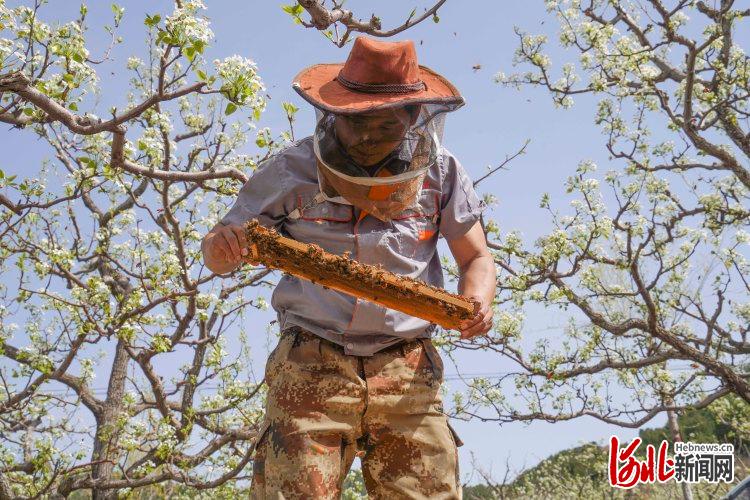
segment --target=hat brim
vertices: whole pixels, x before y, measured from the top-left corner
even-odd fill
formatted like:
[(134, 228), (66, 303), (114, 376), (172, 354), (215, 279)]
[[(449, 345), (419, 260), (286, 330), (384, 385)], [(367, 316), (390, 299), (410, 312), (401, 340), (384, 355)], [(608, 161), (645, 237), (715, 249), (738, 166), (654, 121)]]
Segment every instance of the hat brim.
[(300, 72), (293, 80), (293, 88), (306, 100), (316, 107), (336, 114), (353, 114), (413, 104), (443, 104), (458, 107), (464, 104), (464, 99), (453, 85), (440, 75), (428, 68), (420, 65), (420, 74), (426, 89), (408, 93), (380, 93), (376, 94), (353, 91), (335, 80), (344, 63), (313, 65)]

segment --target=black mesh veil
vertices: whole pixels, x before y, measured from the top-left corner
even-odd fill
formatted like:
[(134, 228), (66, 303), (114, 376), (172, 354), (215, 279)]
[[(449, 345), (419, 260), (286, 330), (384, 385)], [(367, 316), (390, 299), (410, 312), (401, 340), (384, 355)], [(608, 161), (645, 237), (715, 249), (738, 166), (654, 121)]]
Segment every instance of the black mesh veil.
[(321, 192), (331, 200), (354, 205), (382, 220), (390, 220), (398, 213), (414, 205), (419, 196), (425, 175), (430, 167), (437, 159), (440, 150), (446, 113), (457, 108), (456, 104), (434, 104), (430, 103), (380, 109), (366, 114), (335, 114), (316, 108), (316, 122), (314, 141)]

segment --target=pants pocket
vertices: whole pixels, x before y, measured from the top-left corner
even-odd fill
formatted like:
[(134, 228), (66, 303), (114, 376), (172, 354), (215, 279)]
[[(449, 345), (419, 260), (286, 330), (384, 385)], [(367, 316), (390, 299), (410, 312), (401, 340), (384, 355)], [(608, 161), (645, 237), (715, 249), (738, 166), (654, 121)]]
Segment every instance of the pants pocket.
[(441, 356), (432, 343), (431, 339), (427, 338), (420, 338), (419, 341), (422, 345), (425, 354), (430, 362), (433, 373), (438, 383), (442, 383), (443, 379), (443, 374), (444, 368)]
[(300, 330), (297, 330), (291, 342), (291, 345), (286, 358), (291, 362), (301, 365), (318, 364), (322, 362), (321, 342), (321, 338), (312, 333)]
[(289, 349), (292, 347), (299, 330), (293, 327), (285, 330), (281, 333), (276, 346), (269, 355), (266, 362), (265, 371), (265, 383), (270, 386), (271, 381), (279, 371), (279, 365), (287, 358)]
[(460, 477), (460, 469), (458, 452), (457, 448), (464, 444), (449, 421), (446, 415), (446, 423), (450, 434), (454, 444), (455, 474), (455, 481), (456, 487), (460, 490), (461, 486)]
[(458, 447), (463, 446), (463, 442), (460, 438), (455, 430), (448, 420), (448, 418), (446, 415), (446, 421), (448, 428), (450, 432), (455, 445)]
[(261, 426), (255, 441), (252, 446), (253, 462), (251, 489), (251, 494), (250, 498), (255, 499), (264, 497), (263, 491), (266, 482), (265, 469), (266, 456), (267, 452), (264, 446), (266, 440), (269, 433), (271, 422), (265, 419)]
[(261, 445), (263, 440), (268, 432), (271, 422), (267, 420), (264, 420), (260, 427), (259, 431), (254, 443), (252, 453), (256, 453), (258, 449)]

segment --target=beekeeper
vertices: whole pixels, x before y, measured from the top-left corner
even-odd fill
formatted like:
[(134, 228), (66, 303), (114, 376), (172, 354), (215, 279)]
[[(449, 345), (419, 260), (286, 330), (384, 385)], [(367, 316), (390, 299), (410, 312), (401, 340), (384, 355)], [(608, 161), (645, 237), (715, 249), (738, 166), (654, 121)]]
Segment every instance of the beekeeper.
[[(465, 103), (452, 83), (427, 67), (419, 66), (412, 41), (385, 42), (359, 36), (354, 43), (346, 63), (312, 65), (294, 78), (293, 88), (316, 109), (314, 135), (295, 142), (260, 165), (241, 190), (232, 208), (204, 238), (202, 247), (206, 266), (220, 275), (234, 270), (248, 256), (242, 224), (253, 218), (300, 242), (317, 244), (326, 251), (342, 255), (438, 286), (445, 286), (436, 242), (444, 236), (461, 273), (457, 291), (481, 303), (476, 315), (462, 324), (461, 337), (467, 339), (487, 333), (492, 326), (496, 271), (479, 220), (483, 205), (462, 165), (441, 145), (445, 116)], [(372, 498), (461, 498), (457, 449), (462, 444), (443, 412), (440, 389), (444, 364), (429, 337), (437, 326), (424, 320), (284, 274), (273, 292), (272, 307), (277, 311), (281, 337), (266, 364), (265, 381), (268, 387), (266, 414), (256, 444), (251, 491), (256, 498), (339, 498), (343, 481), (355, 456), (360, 456), (366, 488)]]

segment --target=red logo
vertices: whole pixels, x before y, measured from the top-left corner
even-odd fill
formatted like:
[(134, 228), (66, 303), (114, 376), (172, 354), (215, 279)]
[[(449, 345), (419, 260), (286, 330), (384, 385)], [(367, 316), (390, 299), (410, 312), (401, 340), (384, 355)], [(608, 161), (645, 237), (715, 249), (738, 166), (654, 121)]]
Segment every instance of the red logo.
[(628, 445), (621, 450), (619, 441), (616, 436), (611, 436), (610, 441), (608, 474), (610, 486), (628, 489), (640, 482), (644, 483), (665, 482), (675, 475), (674, 460), (667, 456), (668, 442), (664, 441), (659, 445), (658, 454), (653, 445), (646, 446), (646, 460), (640, 461), (633, 456), (642, 442), (641, 438), (636, 438)]

